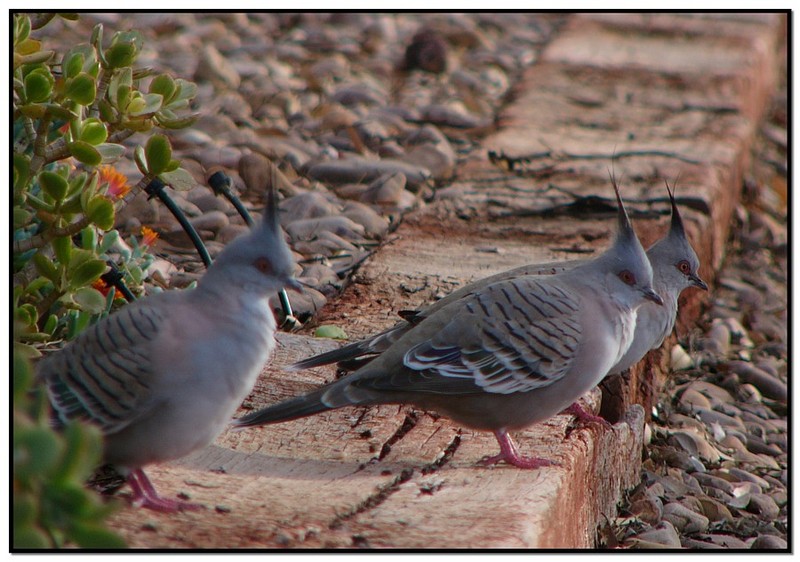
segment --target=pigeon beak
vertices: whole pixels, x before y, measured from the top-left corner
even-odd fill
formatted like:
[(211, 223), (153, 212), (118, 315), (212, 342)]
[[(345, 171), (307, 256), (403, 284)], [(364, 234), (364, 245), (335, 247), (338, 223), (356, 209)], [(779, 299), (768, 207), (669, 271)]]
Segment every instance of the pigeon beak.
[(688, 276), (692, 285), (705, 291), (708, 291), (708, 286), (697, 274), (692, 274)]
[(660, 306), (664, 304), (662, 299), (653, 289), (649, 288), (647, 289), (642, 289), (641, 291), (645, 299), (649, 300)]

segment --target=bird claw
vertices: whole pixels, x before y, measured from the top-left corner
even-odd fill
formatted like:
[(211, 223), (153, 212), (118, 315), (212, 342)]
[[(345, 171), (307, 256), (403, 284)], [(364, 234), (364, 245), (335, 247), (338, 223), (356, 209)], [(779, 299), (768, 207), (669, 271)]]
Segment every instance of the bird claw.
[(501, 462), (505, 462), (520, 469), (534, 469), (549, 466), (560, 466), (559, 462), (537, 457), (529, 457), (517, 455), (508, 455), (501, 453), (497, 455), (483, 457), (478, 463), (484, 466), (491, 466)]
[(584, 424), (596, 423), (602, 425), (605, 429), (610, 429), (614, 426), (604, 418), (600, 416), (591, 413), (586, 410), (577, 402), (575, 402), (566, 409), (565, 412), (574, 416), (575, 416), (577, 422)]
[(164, 513), (171, 513), (182, 511), (204, 509), (205, 505), (199, 504), (165, 498), (158, 494), (149, 479), (141, 469), (136, 469), (131, 472), (128, 477), (128, 482), (133, 491), (132, 505), (145, 508)]

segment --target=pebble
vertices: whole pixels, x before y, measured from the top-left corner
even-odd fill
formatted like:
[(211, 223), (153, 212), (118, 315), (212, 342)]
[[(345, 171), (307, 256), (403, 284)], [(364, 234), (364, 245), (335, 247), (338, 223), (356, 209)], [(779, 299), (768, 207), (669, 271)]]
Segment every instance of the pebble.
[(677, 532), (673, 524), (668, 521), (661, 521), (657, 526), (626, 539), (625, 545), (631, 548), (640, 549), (650, 549), (681, 548), (681, 542)]
[(748, 362), (735, 360), (727, 362), (727, 367), (733, 372), (737, 374), (741, 380), (751, 384), (758, 388), (762, 395), (779, 401), (786, 402), (788, 398), (788, 392), (786, 384), (779, 380), (765, 371)]
[(190, 220), (190, 223), (198, 230), (209, 230), (216, 233), (230, 224), (230, 220), (226, 214), (221, 211), (215, 210), (200, 214), (200, 215)]
[(659, 497), (650, 489), (646, 489), (642, 493), (637, 495), (637, 499), (632, 498), (629, 512), (637, 517), (642, 521), (651, 525), (655, 525), (662, 520), (664, 508), (663, 503)]
[(372, 207), (356, 201), (348, 201), (343, 204), (342, 215), (348, 218), (364, 227), (366, 237), (373, 239), (382, 239), (388, 232), (391, 224), (389, 219), (376, 212)]
[(788, 549), (788, 544), (786, 540), (774, 535), (759, 535), (753, 542), (750, 548), (754, 550), (764, 549), (765, 550), (769, 549), (782, 550)]
[(670, 354), (670, 368), (674, 371), (679, 371), (689, 369), (694, 366), (694, 362), (689, 355), (680, 344), (675, 344), (672, 348)]
[(365, 228), (361, 225), (342, 215), (327, 216), (296, 220), (290, 222), (285, 225), (285, 230), (293, 240), (310, 240), (317, 236), (323, 231), (327, 231), (350, 240), (357, 240), (362, 238), (365, 234)]
[(747, 511), (754, 513), (759, 516), (760, 519), (767, 521), (772, 521), (778, 517), (780, 513), (780, 509), (775, 502), (769, 495), (758, 493), (752, 493), (750, 496), (750, 501), (746, 507)]
[(370, 182), (380, 177), (384, 174), (400, 173), (404, 175), (409, 186), (418, 186), (432, 177), (430, 171), (424, 168), (393, 159), (371, 160), (355, 156), (344, 160), (321, 162), (311, 165), (306, 173), (311, 178), (329, 184), (336, 184)]
[(281, 220), (284, 225), (298, 220), (329, 216), (334, 216), (339, 214), (340, 208), (331, 198), (322, 192), (313, 191), (298, 194), (288, 198), (281, 202), (279, 206), (281, 213)]
[(703, 514), (710, 522), (727, 521), (733, 521), (733, 516), (728, 508), (720, 502), (714, 499), (707, 497), (700, 497), (698, 499)]
[(686, 533), (698, 533), (707, 531), (709, 526), (709, 519), (677, 502), (670, 502), (663, 507), (663, 516), (664, 520), (669, 521), (679, 532)]

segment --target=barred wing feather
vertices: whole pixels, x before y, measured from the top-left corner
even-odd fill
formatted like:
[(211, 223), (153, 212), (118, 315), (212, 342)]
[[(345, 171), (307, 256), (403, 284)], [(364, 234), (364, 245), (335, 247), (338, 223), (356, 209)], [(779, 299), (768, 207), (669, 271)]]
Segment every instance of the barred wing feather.
[[(581, 330), (577, 318), (579, 309), (577, 296), (565, 288), (546, 281), (526, 277), (494, 284), (464, 303), (467, 314), (456, 316), (440, 334), (413, 347), (405, 355), (403, 364), (410, 369), (451, 379), (469, 380), (476, 390), (502, 394), (525, 392), (546, 386), (562, 378), (569, 370), (581, 342)], [(473, 337), (459, 338), (456, 334), (467, 332)]]

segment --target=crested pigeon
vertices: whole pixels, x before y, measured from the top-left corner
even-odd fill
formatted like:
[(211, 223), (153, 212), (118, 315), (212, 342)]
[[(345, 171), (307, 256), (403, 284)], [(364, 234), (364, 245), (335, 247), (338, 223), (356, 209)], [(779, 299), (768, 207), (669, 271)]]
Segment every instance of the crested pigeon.
[(520, 456), (507, 431), (522, 429), (558, 413), (595, 386), (620, 359), (632, 341), (637, 308), (649, 300), (661, 305), (661, 299), (652, 288), (652, 268), (631, 226), (614, 181), (619, 210), (619, 228), (614, 243), (605, 253), (570, 270), (553, 276), (522, 276), (493, 283), (445, 306), (418, 322), (380, 355), (350, 375), (308, 393), (246, 415), (232, 422), (239, 428), (282, 422), (346, 406), (406, 403), (436, 411), (469, 428), (494, 432), (501, 449), (499, 454), (482, 460), (486, 465), (503, 461), (521, 468), (534, 468), (551, 464), (550, 460)]
[(98, 426), (104, 435), (103, 459), (124, 474), (133, 491), (133, 504), (165, 512), (201, 506), (159, 496), (142, 469), (146, 464), (178, 458), (209, 444), (225, 428), (236, 408), (251, 390), (260, 371), (274, 347), (275, 319), (267, 299), (283, 287), (300, 289), (293, 275), (294, 262), (279, 225), (274, 190), (270, 189), (263, 222), (225, 247), (194, 289), (161, 292), (136, 301), (88, 328), (61, 350), (48, 355), (37, 364), (37, 376), (45, 384), (57, 423), (78, 417)]
[[(638, 309), (635, 336), (629, 349), (608, 374), (614, 374), (622, 372), (641, 360), (649, 350), (658, 348), (673, 329), (677, 314), (678, 298), (684, 289), (692, 286), (708, 291), (706, 283), (698, 276), (699, 260), (686, 235), (682, 220), (673, 193), (667, 183), (667, 189), (671, 204), (671, 226), (666, 236), (651, 246), (646, 252), (653, 270), (653, 288), (664, 301), (664, 306), (646, 303)], [(571, 260), (527, 265), (496, 274), (464, 286), (421, 310), (400, 312), (404, 319), (386, 330), (368, 338), (345, 345), (337, 349), (302, 360), (291, 365), (289, 370), (300, 370), (335, 363), (348, 372), (355, 366), (361, 366), (385, 350), (418, 323), (446, 305), (463, 298), (493, 283), (526, 275), (552, 275), (572, 269), (587, 260)], [(582, 417), (581, 412), (572, 412)]]

